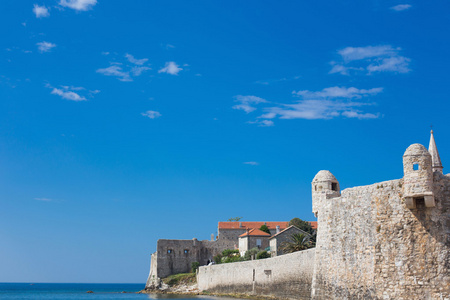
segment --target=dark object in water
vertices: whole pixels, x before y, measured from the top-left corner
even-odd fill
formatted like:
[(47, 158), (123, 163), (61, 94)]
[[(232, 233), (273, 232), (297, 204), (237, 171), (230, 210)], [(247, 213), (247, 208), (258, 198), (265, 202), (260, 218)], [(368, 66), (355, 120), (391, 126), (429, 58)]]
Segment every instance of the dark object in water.
[(92, 291), (88, 291), (85, 293), (95, 293)]

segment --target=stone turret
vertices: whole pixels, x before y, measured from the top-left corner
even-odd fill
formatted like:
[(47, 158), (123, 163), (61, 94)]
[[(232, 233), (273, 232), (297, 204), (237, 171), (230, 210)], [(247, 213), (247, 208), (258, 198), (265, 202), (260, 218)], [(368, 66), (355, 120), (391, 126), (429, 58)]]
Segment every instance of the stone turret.
[(438, 151), (436, 145), (433, 133), (433, 130), (431, 130), (431, 134), (430, 139), (429, 148), (428, 150), (432, 158), (432, 169), (434, 173), (436, 171), (442, 174), (443, 172), (443, 168)]
[(403, 163), (404, 173), (402, 191), (403, 189), (403, 198), (408, 209), (416, 209), (418, 202), (424, 202), (425, 207), (434, 207), (435, 203), (433, 191), (433, 178), (432, 157), (426, 148), (420, 144), (413, 144), (408, 147), (403, 156)]
[(317, 218), (317, 216), (323, 201), (340, 196), (340, 188), (339, 183), (335, 177), (330, 171), (326, 170), (322, 170), (317, 173), (312, 182), (312, 190), (313, 208), (313, 212)]

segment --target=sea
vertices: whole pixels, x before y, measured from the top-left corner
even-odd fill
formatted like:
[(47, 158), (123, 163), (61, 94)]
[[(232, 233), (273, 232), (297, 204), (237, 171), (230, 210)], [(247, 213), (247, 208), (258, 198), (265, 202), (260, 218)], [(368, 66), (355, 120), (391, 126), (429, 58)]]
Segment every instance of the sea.
[[(108, 300), (112, 299), (125, 300), (153, 299), (200, 300), (217, 300), (228, 299), (209, 296), (166, 295), (162, 294), (139, 294), (135, 293), (145, 288), (143, 284), (89, 284), (67, 283), (0, 283), (0, 299), (3, 300), (54, 300), (77, 299), (83, 300), (87, 299), (92, 300)], [(94, 293), (86, 293), (91, 290)]]

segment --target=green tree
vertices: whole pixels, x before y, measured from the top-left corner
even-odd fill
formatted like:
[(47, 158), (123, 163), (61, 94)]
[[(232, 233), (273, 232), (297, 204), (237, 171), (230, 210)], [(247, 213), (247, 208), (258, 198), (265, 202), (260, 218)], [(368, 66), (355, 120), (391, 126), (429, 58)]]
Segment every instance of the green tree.
[(241, 217), (235, 217), (234, 218), (230, 218), (226, 221), (230, 222), (239, 221), (243, 218)]
[(263, 224), (259, 229), (262, 231), (267, 233), (270, 234), (270, 231), (267, 225)]
[(303, 250), (314, 247), (313, 243), (310, 241), (310, 237), (308, 235), (300, 233), (296, 233), (296, 234), (291, 235), (290, 241), (282, 243), (280, 249), (285, 253), (292, 253), (294, 252)]
[(257, 253), (259, 252), (259, 248), (255, 247), (251, 249), (246, 251), (244, 256), (244, 260), (251, 260), (252, 256), (254, 256), (256, 258)]
[(191, 266), (192, 273), (196, 273), (197, 269), (199, 268), (200, 264), (199, 262), (193, 262), (192, 261)]
[(289, 222), (289, 226), (293, 225), (302, 230), (312, 235), (314, 234), (314, 229), (312, 228), (310, 223), (306, 221), (304, 221), (298, 218), (294, 218)]

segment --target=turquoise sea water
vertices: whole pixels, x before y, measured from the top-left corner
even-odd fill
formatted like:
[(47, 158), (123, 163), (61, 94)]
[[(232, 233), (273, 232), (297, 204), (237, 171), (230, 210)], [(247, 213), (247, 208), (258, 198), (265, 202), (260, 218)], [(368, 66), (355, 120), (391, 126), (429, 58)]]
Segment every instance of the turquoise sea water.
[[(75, 299), (86, 300), (84, 299), (95, 300), (105, 300), (116, 299), (120, 300), (159, 299), (174, 299), (181, 300), (185, 299), (194, 300), (195, 298), (204, 300), (213, 299), (215, 297), (197, 296), (188, 296), (184, 295), (180, 296), (172, 295), (148, 294), (135, 294), (144, 288), (144, 284), (73, 284), (61, 283), (57, 284), (53, 283), (0, 283), (0, 300), (16, 300), (20, 299), (27, 300), (52, 300)], [(92, 290), (95, 293), (85, 293)]]

